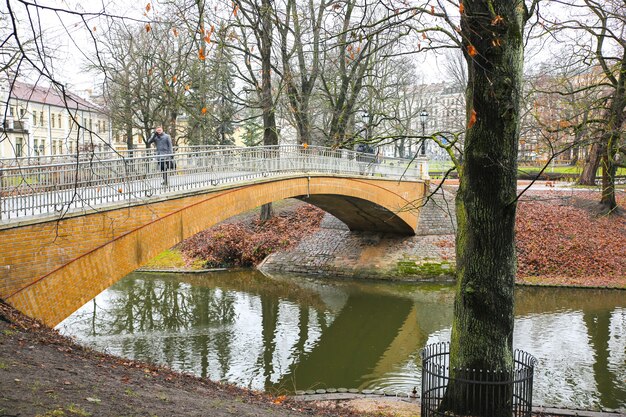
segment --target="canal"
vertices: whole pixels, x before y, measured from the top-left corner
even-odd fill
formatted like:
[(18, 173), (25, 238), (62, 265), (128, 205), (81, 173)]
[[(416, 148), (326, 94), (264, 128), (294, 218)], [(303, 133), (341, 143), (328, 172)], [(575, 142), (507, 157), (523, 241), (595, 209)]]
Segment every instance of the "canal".
[[(135, 272), (117, 283), (86, 304), (57, 327), (62, 333), (74, 337), (81, 343), (110, 354), (166, 365), (174, 369), (249, 388), (279, 392), (335, 387), (408, 392), (420, 384), (420, 350), (425, 344), (449, 340), (454, 292), (453, 285), (426, 283), (385, 283), (282, 276), (267, 277), (257, 271), (245, 270), (195, 274), (160, 274)], [(534, 403), (562, 407), (592, 409), (626, 409), (626, 292), (613, 290), (569, 289), (520, 287), (516, 295), (514, 346), (531, 353), (539, 359), (535, 376)]]

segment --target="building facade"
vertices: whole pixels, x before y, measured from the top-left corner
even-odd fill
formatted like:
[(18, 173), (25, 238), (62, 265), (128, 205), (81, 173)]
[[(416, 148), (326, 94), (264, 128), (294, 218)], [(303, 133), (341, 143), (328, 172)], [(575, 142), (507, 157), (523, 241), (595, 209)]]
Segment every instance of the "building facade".
[(63, 93), (54, 88), (34, 85), (15, 80), (8, 81), (4, 79), (0, 84), (0, 158), (30, 157), (60, 155), (88, 151), (101, 151), (110, 149), (111, 141), (111, 123), (103, 109), (76, 94), (67, 92)]

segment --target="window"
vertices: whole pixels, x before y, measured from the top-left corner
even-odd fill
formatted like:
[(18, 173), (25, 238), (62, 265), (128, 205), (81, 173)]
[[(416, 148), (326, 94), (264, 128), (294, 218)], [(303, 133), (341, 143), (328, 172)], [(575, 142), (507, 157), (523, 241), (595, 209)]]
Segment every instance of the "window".
[(15, 113), (15, 109), (12, 105), (9, 109), (9, 116), (12, 117), (13, 117)]
[(40, 126), (44, 126), (44, 114), (42, 110), (40, 113)]
[(52, 128), (53, 128), (57, 127), (55, 125), (55, 118), (53, 113), (51, 116), (51, 122)]
[(103, 121), (103, 132), (107, 132), (107, 126), (106, 121)]
[(92, 130), (93, 131), (92, 119), (90, 117), (89, 122), (89, 130)]
[(16, 157), (20, 157), (23, 156), (23, 139), (21, 138), (16, 138), (15, 149), (15, 155)]
[(58, 115), (58, 127), (61, 128), (62, 128), (62, 118), (60, 112)]
[(24, 118), (26, 110), (24, 108), (20, 108), (19, 112), (20, 114), (20, 118)]
[(36, 156), (37, 154), (38, 156), (38, 139), (34, 139), (33, 142), (33, 148)]

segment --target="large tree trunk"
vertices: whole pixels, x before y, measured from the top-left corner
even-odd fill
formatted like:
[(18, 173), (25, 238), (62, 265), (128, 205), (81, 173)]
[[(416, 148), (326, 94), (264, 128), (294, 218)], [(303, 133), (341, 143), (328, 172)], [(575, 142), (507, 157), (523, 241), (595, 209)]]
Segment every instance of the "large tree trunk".
[(624, 48), (623, 55), (620, 66), (620, 71), (615, 84), (615, 88), (609, 110), (609, 114), (607, 128), (607, 137), (605, 151), (602, 158), (602, 191), (601, 204), (610, 212), (614, 211), (617, 207), (615, 191), (615, 178), (617, 171), (616, 158), (623, 133), (622, 130), (625, 120), (626, 98), (626, 48)]
[(587, 156), (583, 169), (580, 176), (578, 180), (578, 185), (589, 185), (591, 186), (596, 185), (595, 180), (596, 174), (599, 167), (601, 158), (602, 150), (603, 146), (599, 143), (595, 142), (592, 145)]
[[(262, 26), (260, 43), (262, 71), (261, 104), (263, 116), (264, 131), (263, 138), (263, 144), (267, 146), (278, 144), (278, 138), (276, 126), (274, 101), (273, 99), (271, 81), (271, 60), (272, 38), (272, 8), (270, 0), (262, 0), (262, 17), (261, 26)], [(270, 219), (273, 215), (271, 203), (262, 206), (260, 219), (263, 221)]]
[(603, 154), (601, 166), (602, 166), (602, 181), (601, 204), (607, 212), (612, 212), (617, 206), (615, 191), (615, 176), (618, 168), (612, 162), (608, 151)]
[[(457, 272), (458, 276), (450, 350), (451, 377), (460, 377), (460, 369), (477, 369), (501, 372), (502, 378), (509, 378), (513, 365), (512, 339), (513, 329), (514, 286), (516, 271), (515, 237), (517, 150), (519, 134), (519, 106), (522, 84), (523, 40), (524, 11), (517, 2), (488, 0), (462, 2), (466, 7), (461, 22), (462, 34), (468, 66), (467, 107), (467, 126), (460, 186), (456, 201), (458, 228), (456, 243)], [(462, 415), (498, 417), (511, 415), (511, 396), (508, 390), (494, 390), (490, 400), (467, 394), (467, 385), (451, 382), (442, 405), (442, 409)]]

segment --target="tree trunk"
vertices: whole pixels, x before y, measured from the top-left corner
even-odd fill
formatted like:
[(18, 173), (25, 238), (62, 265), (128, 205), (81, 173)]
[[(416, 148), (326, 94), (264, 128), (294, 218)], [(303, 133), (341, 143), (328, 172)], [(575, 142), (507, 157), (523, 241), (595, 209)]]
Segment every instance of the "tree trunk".
[(264, 222), (272, 218), (274, 215), (273, 207), (271, 203), (269, 203), (261, 206), (260, 219), (263, 223)]
[(617, 206), (615, 191), (615, 176), (618, 168), (612, 162), (608, 151), (603, 154), (601, 163), (602, 169), (602, 181), (601, 204), (608, 212), (612, 212)]
[(572, 148), (572, 157), (570, 161), (570, 166), (575, 166), (578, 164), (579, 156), (579, 149), (581, 149), (577, 146), (576, 146)]
[(600, 164), (601, 156), (603, 147), (600, 143), (594, 142), (591, 147), (588, 154), (584, 165), (583, 170), (579, 178), (577, 183), (580, 185), (587, 185), (592, 186), (596, 185), (595, 180), (596, 174)]
[[(524, 10), (516, 2), (488, 0), (464, 2), (465, 10), (460, 23), (468, 67), (467, 106), (467, 126), (460, 186), (456, 199), (457, 222), (456, 253), (458, 273), (450, 351), (450, 377), (462, 377), (460, 369), (475, 369), (495, 371), (504, 378), (510, 378), (513, 365), (513, 354), (512, 350), (514, 291), (516, 268), (515, 237), (517, 150), (519, 134), (519, 111), (522, 83), (523, 41)], [(467, 384), (451, 381), (441, 406), (442, 410), (464, 415), (498, 417), (511, 415), (511, 395), (508, 389), (494, 389), (490, 400), (469, 394)]]
[(605, 149), (602, 159), (602, 191), (601, 204), (606, 208), (609, 213), (614, 211), (617, 207), (615, 191), (615, 178), (617, 171), (616, 159), (623, 134), (622, 130), (626, 116), (625, 117), (626, 101), (626, 48), (624, 48), (620, 68), (619, 74), (616, 80), (615, 87), (610, 107), (607, 128), (607, 137)]
[[(264, 131), (263, 138), (263, 145), (268, 146), (278, 144), (278, 138), (276, 126), (274, 100), (273, 100), (271, 80), (271, 60), (272, 38), (272, 8), (270, 0), (262, 0), (262, 6), (261, 10), (262, 16), (260, 38), (260, 46), (262, 70), (261, 103), (263, 118)], [(272, 203), (269, 203), (262, 206), (261, 210), (260, 221), (266, 221), (273, 217)]]

